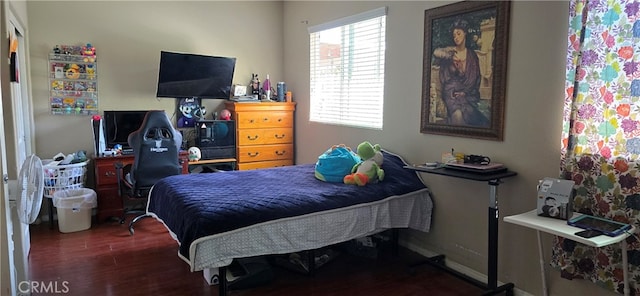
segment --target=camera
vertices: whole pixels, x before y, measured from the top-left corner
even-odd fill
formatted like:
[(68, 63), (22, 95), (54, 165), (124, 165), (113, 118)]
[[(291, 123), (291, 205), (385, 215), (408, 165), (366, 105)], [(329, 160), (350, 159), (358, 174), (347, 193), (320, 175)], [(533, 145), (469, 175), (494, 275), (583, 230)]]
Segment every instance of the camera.
[(549, 204), (545, 204), (547, 205), (542, 206), (542, 215), (554, 218), (565, 219), (569, 218), (568, 217), (567, 209), (567, 205), (566, 203), (562, 203), (556, 204), (556, 203), (555, 199), (548, 197), (547, 198), (547, 203), (552, 202)]
[(560, 218), (558, 217), (560, 213), (559, 207), (555, 206), (546, 205), (542, 207), (542, 211), (545, 215), (556, 218)]

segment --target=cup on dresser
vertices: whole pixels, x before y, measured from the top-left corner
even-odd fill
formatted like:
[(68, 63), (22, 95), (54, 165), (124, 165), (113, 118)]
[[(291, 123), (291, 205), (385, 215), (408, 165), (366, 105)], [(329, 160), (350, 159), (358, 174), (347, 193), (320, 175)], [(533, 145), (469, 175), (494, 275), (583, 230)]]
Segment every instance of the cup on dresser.
[(283, 102), (285, 101), (285, 97), (286, 87), (285, 82), (278, 82), (277, 85), (277, 99), (279, 102)]

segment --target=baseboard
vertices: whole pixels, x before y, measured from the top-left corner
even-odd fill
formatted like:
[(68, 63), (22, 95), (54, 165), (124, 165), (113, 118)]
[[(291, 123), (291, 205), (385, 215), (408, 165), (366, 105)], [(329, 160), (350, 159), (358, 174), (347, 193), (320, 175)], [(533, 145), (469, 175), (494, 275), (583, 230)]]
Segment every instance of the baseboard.
[[(456, 271), (464, 274), (476, 280), (486, 283), (488, 279), (487, 275), (477, 271), (459, 263), (449, 259), (445, 255), (445, 264), (450, 268)], [(423, 256), (428, 257), (436, 256), (441, 254), (434, 252), (412, 243), (405, 240), (400, 240), (399, 244)], [(535, 296), (527, 292), (514, 287), (514, 296)], [(505, 283), (498, 281), (498, 286), (504, 285)]]

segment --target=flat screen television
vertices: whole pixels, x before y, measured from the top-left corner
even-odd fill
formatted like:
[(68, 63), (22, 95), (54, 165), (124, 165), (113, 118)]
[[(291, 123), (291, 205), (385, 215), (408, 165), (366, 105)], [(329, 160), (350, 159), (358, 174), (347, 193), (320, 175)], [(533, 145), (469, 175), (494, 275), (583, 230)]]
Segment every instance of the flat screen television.
[(120, 144), (125, 152), (132, 150), (128, 143), (128, 137), (130, 133), (138, 129), (142, 123), (148, 110), (119, 110), (117, 111), (104, 111), (103, 124), (104, 124), (106, 148), (109, 149), (113, 148), (116, 144)]
[(235, 66), (236, 58), (228, 57), (211, 56), (161, 51), (158, 79), (157, 92), (157, 97), (184, 98), (188, 98), (193, 97), (205, 99), (226, 99), (230, 98), (231, 89)]

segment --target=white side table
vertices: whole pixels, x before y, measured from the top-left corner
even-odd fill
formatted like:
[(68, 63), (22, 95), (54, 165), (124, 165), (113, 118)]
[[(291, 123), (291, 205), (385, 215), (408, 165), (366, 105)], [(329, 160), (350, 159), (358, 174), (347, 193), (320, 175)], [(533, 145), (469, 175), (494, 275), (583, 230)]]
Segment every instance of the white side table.
[[(630, 292), (628, 281), (628, 268), (627, 247), (626, 238), (636, 231), (634, 226), (626, 233), (613, 237), (602, 235), (591, 238), (583, 238), (574, 234), (585, 229), (580, 228), (568, 225), (566, 221), (564, 220), (538, 216), (536, 209), (528, 212), (516, 215), (504, 217), (505, 222), (511, 223), (527, 227), (537, 231), (538, 246), (540, 259), (540, 265), (542, 276), (543, 295), (548, 295), (547, 287), (546, 283), (545, 266), (540, 232), (544, 232), (570, 239), (592, 247), (601, 247), (616, 243), (621, 243), (624, 284), (624, 295), (628, 296)], [(575, 213), (574, 217), (581, 214)]]

